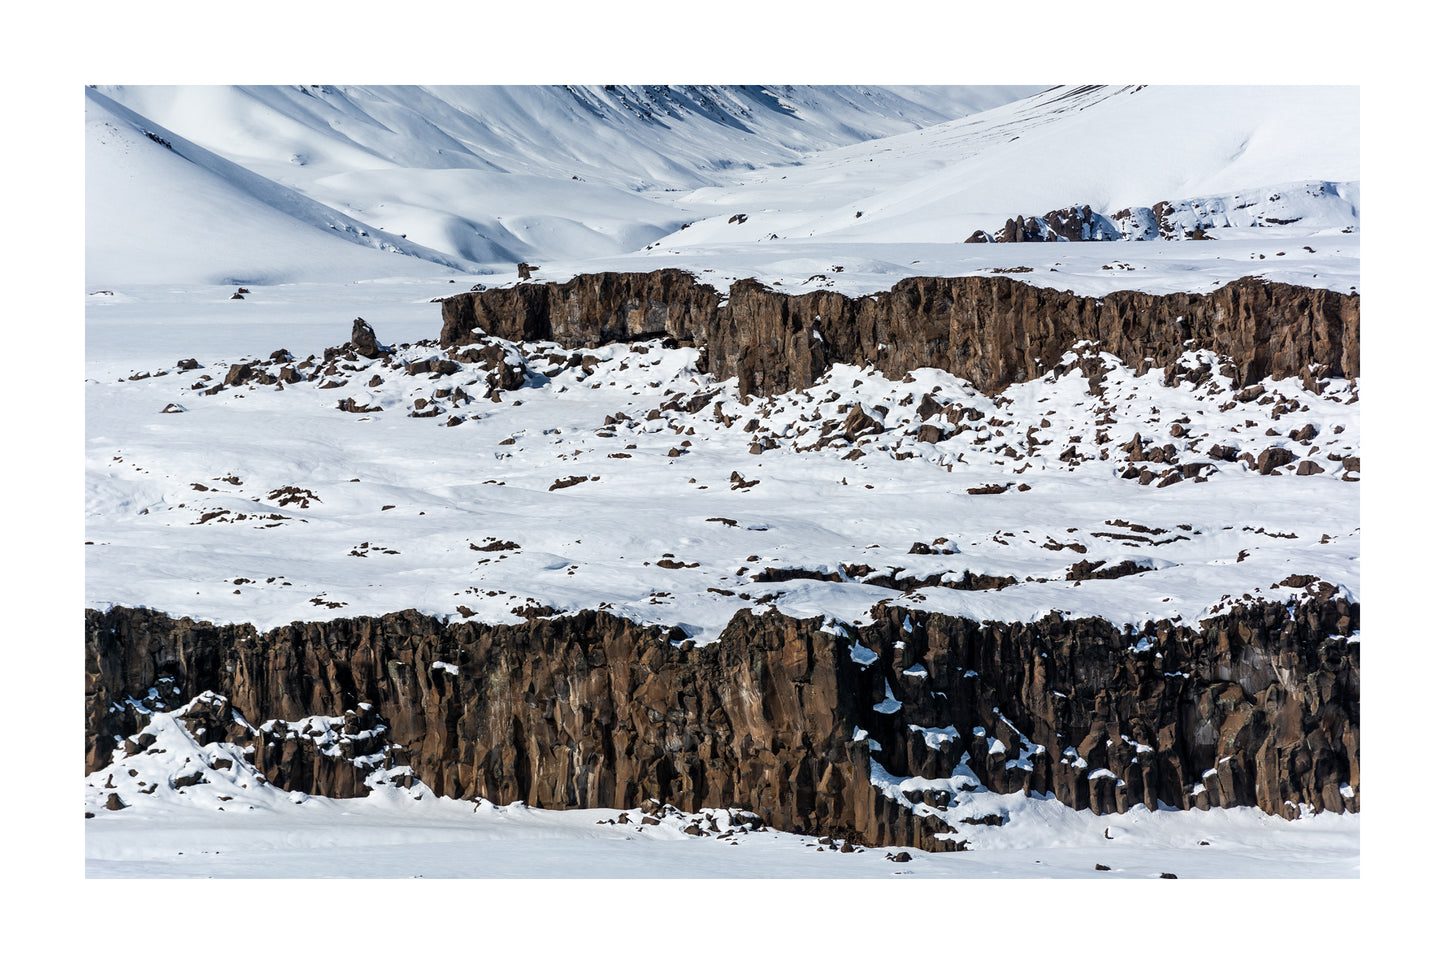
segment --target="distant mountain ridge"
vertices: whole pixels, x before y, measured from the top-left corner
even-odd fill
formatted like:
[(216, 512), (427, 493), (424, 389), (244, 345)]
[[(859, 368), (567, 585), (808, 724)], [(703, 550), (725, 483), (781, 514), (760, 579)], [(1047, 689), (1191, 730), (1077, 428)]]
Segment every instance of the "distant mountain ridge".
[(805, 154), (952, 121), (1035, 92), (1037, 87), (969, 88), (927, 87), (906, 88), (682, 85), (608, 85), (421, 87), (298, 85), (267, 87), (99, 87), (100, 92), (217, 152), (288, 184), (315, 178), (296, 169), (319, 167), (328, 173), (381, 166), (429, 169), (473, 169), (516, 174), (577, 175), (631, 189), (682, 189), (710, 183), (709, 172), (794, 162)]
[[(338, 238), (459, 269), (540, 257), (616, 254), (633, 251), (688, 222), (688, 215), (637, 193), (642, 190), (675, 192), (710, 184), (718, 172), (797, 162), (812, 151), (916, 129), (1003, 103), (1037, 88), (947, 88), (614, 86), (496, 87), (201, 86), (137, 87), (98, 85), (86, 91), (90, 126), (111, 124), (112, 140), (88, 143), (87, 275), (94, 283), (194, 277), (214, 283), (283, 281), (313, 275), (313, 260), (327, 272), (386, 274), (417, 272), (396, 259), (380, 264), (315, 238), (308, 229), (336, 231)], [(193, 168), (177, 171), (172, 148), (136, 136), (159, 131), (169, 144), (185, 138)], [(119, 128), (130, 130), (126, 148), (116, 149)]]

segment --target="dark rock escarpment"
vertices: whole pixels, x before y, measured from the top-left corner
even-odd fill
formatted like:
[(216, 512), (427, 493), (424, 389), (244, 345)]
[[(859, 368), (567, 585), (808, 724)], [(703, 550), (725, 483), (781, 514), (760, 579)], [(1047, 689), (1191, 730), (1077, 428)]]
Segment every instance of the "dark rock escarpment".
[(1166, 366), (1187, 350), (1207, 349), (1232, 358), (1237, 388), (1270, 377), (1357, 377), (1359, 373), (1359, 295), (1241, 278), (1206, 294), (1151, 295), (1125, 290), (1094, 298), (1029, 285), (1007, 277), (909, 278), (876, 295), (853, 298), (827, 291), (782, 295), (750, 279), (733, 283), (726, 297), (676, 268), (650, 272), (581, 275), (563, 284), (527, 285), (458, 294), (443, 301), (442, 346), (467, 344), (477, 339), (476, 331), (512, 340), (553, 340), (570, 349), (645, 338), (668, 337), (704, 348), (700, 365), (720, 378), (738, 377), (742, 394), (767, 395), (809, 387), (834, 363), (873, 366), (895, 380), (920, 367), (937, 367), (972, 382), (982, 392), (993, 394), (1053, 369), (1077, 341), (1092, 341), (1133, 367)]
[[(1250, 805), (1290, 816), (1303, 807), (1357, 811), (1359, 800), (1359, 695), (1358, 604), (1307, 598), (1292, 605), (1261, 604), (1207, 621), (1202, 631), (1150, 624), (1125, 634), (1102, 620), (1049, 618), (1035, 624), (998, 624), (884, 607), (877, 622), (844, 636), (821, 631), (821, 621), (740, 611), (716, 644), (678, 647), (665, 631), (594, 611), (504, 626), (441, 622), (414, 612), (284, 626), (262, 634), (245, 625), (215, 625), (123, 608), (86, 612), (87, 772), (103, 767), (146, 720), (125, 697), (159, 686), (179, 706), (208, 690), (224, 698), (194, 707), (186, 724), (213, 739), (253, 744), (255, 765), (278, 787), (342, 796), (366, 793), (353, 757), (381, 752), (440, 794), (551, 807), (636, 807), (652, 797), (684, 809), (735, 805), (758, 812), (770, 825), (876, 845), (947, 849), (941, 820), (910, 805), (948, 806), (946, 790), (889, 799), (869, 782), (875, 762), (894, 775), (949, 776), (962, 758), (989, 790), (1053, 792), (1068, 806), (1113, 813), (1138, 803), (1179, 807)], [(286, 722), (320, 716), (352, 750), (324, 755), (305, 739), (285, 739)], [(877, 656), (859, 663), (857, 645)], [(936, 736), (951, 725), (958, 738)]]
[[(1359, 627), (1359, 606), (1336, 598), (1311, 599), (1293, 605), (1264, 602), (1204, 622), (1200, 630), (1150, 622), (1128, 634), (1099, 619), (1065, 620), (1055, 615), (1033, 624), (978, 623), (953, 617), (883, 607), (875, 624), (859, 629), (860, 643), (877, 653), (892, 694), (904, 705), (898, 714), (916, 727), (956, 726), (964, 745), (931, 749), (915, 729), (887, 725), (876, 712), (864, 726), (882, 747), (875, 757), (889, 772), (946, 776), (965, 750), (973, 770), (989, 790), (1053, 792), (1065, 805), (1098, 813), (1120, 812), (1136, 804), (1182, 808), (1249, 805), (1292, 817), (1303, 807), (1334, 812), (1359, 810), (1359, 646), (1348, 634)], [(873, 678), (873, 696), (883, 699), (883, 681)], [(920, 665), (928, 672), (923, 678), (904, 671)]]

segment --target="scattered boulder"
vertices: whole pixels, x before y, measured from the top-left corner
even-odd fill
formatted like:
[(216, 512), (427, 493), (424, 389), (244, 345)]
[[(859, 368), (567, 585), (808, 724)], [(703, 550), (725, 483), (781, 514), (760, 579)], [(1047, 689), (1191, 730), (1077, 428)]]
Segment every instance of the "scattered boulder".
[(553, 491), (577, 485), (590, 480), (585, 476), (570, 476), (564, 479), (556, 479), (549, 487), (549, 491)]
[(867, 413), (860, 404), (855, 404), (842, 424), (842, 433), (849, 442), (855, 442), (864, 435), (881, 434), (884, 430), (883, 425)]
[(253, 378), (256, 370), (249, 363), (238, 363), (231, 366), (222, 384), (226, 387), (238, 386)]
[(1243, 389), (1235, 394), (1234, 398), (1236, 402), (1245, 403), (1254, 402), (1263, 396), (1266, 390), (1263, 385), (1253, 385)]
[(357, 402), (354, 398), (349, 397), (337, 403), (337, 407), (340, 411), (357, 414), (362, 414), (378, 412), (383, 410), (381, 406), (372, 406)]
[(1286, 448), (1279, 446), (1273, 446), (1260, 453), (1256, 458), (1256, 469), (1262, 475), (1278, 474), (1277, 469), (1294, 461), (1297, 457)]
[(1208, 456), (1213, 459), (1224, 461), (1233, 462), (1239, 459), (1239, 449), (1235, 446), (1217, 443), (1212, 445), (1208, 452)]

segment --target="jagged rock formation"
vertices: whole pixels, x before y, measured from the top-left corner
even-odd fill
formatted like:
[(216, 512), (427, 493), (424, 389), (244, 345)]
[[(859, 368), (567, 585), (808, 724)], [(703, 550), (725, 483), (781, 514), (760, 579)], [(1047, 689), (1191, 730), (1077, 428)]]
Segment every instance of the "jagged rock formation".
[(736, 376), (744, 395), (770, 395), (811, 386), (834, 362), (874, 367), (895, 380), (920, 367), (935, 367), (966, 379), (989, 395), (1051, 370), (1078, 341), (1092, 341), (1133, 367), (1169, 365), (1188, 349), (1209, 349), (1233, 360), (1236, 388), (1271, 377), (1359, 376), (1359, 296), (1243, 278), (1205, 294), (1152, 295), (1124, 290), (1096, 298), (1032, 286), (1007, 277), (907, 278), (886, 292), (854, 299), (825, 290), (790, 296), (777, 293), (750, 279), (733, 283), (725, 301), (718, 291), (673, 268), (653, 272), (581, 275), (564, 284), (528, 285), (459, 294), (443, 301), (442, 346), (470, 344), (484, 334), (514, 340), (551, 340), (570, 350), (623, 340), (668, 337), (703, 348), (700, 367), (724, 379)]
[(973, 243), (1209, 239), (1205, 229), (1270, 227), (1295, 223), (1318, 215), (1322, 207), (1333, 212), (1325, 220), (1333, 227), (1357, 224), (1357, 185), (1316, 180), (1274, 189), (1255, 189), (1232, 195), (1196, 197), (1158, 201), (1148, 206), (1129, 206), (1106, 216), (1085, 204), (1056, 209), (1039, 216), (1009, 218), (1002, 228), (991, 233), (977, 230), (964, 242)]
[[(822, 630), (822, 621), (740, 610), (716, 644), (676, 646), (668, 633), (602, 612), (583, 612), (504, 626), (441, 622), (414, 612), (284, 626), (265, 633), (124, 608), (86, 614), (87, 773), (109, 764), (113, 751), (144, 752), (130, 742), (160, 698), (177, 707), (210, 690), (222, 697), (198, 703), (185, 724), (207, 738), (255, 746), (253, 761), (268, 780), (284, 788), (342, 796), (365, 793), (358, 758), (405, 764), (438, 794), (551, 807), (637, 807), (652, 797), (686, 810), (732, 805), (755, 811), (774, 827), (830, 835), (870, 845), (949, 849), (953, 842), (936, 838), (948, 793), (885, 794), (874, 785), (875, 765), (894, 775), (948, 776), (964, 759), (987, 789), (1052, 791), (1066, 805), (1113, 813), (1137, 803), (1183, 807), (1250, 804), (1289, 815), (1301, 807), (1353, 812), (1359, 805), (1359, 695), (1358, 606), (1320, 594), (1292, 605), (1262, 604), (1207, 621), (1202, 631), (1150, 624), (1125, 634), (1097, 618), (1004, 625), (882, 607), (875, 623), (843, 636)], [(936, 738), (948, 726), (958, 737)]]
[[(1050, 211), (1041, 218), (1020, 216), (1007, 220), (1004, 227), (991, 236), (980, 230), (966, 239), (964, 243), (995, 242), (1003, 243), (1108, 240), (1118, 240), (1123, 236), (1110, 220), (1093, 212), (1090, 206), (1086, 204)], [(1133, 212), (1126, 210), (1116, 215), (1116, 219), (1128, 218)], [(1154, 226), (1157, 235), (1157, 221)]]

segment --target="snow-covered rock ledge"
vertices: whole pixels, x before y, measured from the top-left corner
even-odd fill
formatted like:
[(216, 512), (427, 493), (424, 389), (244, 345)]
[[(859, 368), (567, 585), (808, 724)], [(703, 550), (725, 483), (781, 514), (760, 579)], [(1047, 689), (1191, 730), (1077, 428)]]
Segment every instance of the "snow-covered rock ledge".
[(528, 284), (459, 293), (442, 301), (442, 346), (469, 344), (483, 334), (513, 340), (553, 340), (568, 349), (595, 347), (612, 342), (668, 337), (703, 350), (698, 367), (724, 380), (736, 377), (743, 395), (770, 395), (809, 388), (835, 363), (872, 367), (894, 379), (921, 368), (936, 368), (965, 379), (990, 396), (1048, 372), (1081, 340), (1117, 356), (1132, 369), (1167, 365), (1189, 351), (1207, 350), (1236, 359), (1236, 388), (1267, 378), (1356, 378), (1359, 374), (1359, 294), (1242, 278), (1204, 294), (1115, 291), (1097, 298), (1031, 285), (1007, 276), (905, 278), (886, 291), (854, 298), (824, 289), (793, 295), (776, 292), (753, 279), (736, 281), (725, 295), (681, 270), (670, 268), (645, 273), (611, 272), (577, 276), (564, 283)]

